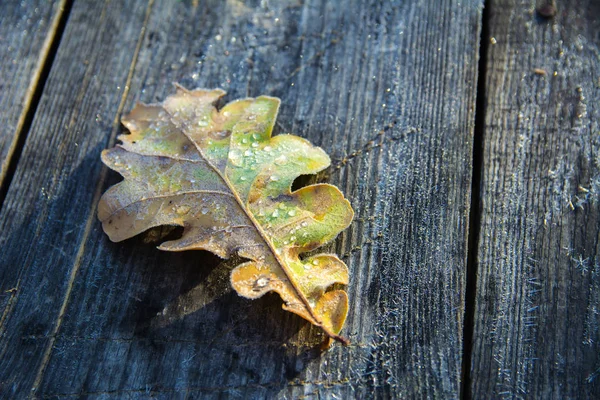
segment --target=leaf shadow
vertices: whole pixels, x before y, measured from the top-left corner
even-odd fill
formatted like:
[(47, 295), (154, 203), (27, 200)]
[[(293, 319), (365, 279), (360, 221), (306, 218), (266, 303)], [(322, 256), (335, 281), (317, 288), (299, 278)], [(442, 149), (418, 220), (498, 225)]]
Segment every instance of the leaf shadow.
[[(159, 256), (161, 261), (168, 257), (171, 261), (157, 272), (155, 267), (136, 262), (133, 273), (143, 276), (151, 276), (141, 299), (132, 311), (135, 326), (134, 335), (140, 341), (163, 342), (181, 349), (192, 358), (184, 367), (188, 374), (192, 371), (203, 371), (204, 375), (199, 374), (196, 382), (206, 386), (227, 387), (227, 382), (246, 382), (260, 388), (265, 397), (273, 397), (302, 374), (304, 367), (322, 354), (319, 348), (322, 338), (302, 319), (281, 309), (282, 300), (276, 294), (268, 294), (257, 300), (250, 300), (240, 297), (230, 288), (229, 275), (237, 260), (221, 260), (208, 252), (193, 251), (182, 253), (166, 253)], [(182, 284), (170, 286), (170, 290), (162, 290), (161, 282), (178, 280)], [(136, 248), (144, 243), (126, 244)], [(205, 357), (195, 357), (200, 353)]]

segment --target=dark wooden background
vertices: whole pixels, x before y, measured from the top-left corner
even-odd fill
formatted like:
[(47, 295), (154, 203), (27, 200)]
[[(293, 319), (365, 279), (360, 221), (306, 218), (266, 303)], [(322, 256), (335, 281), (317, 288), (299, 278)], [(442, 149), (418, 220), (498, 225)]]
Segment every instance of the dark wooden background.
[[(596, 0), (129, 0), (3, 0), (0, 4), (0, 374), (0, 398), (180, 399), (263, 398), (345, 399), (349, 398), (584, 399), (600, 397), (600, 3)], [(342, 256), (351, 271), (349, 315), (344, 333), (353, 343), (319, 352), (320, 332), (298, 317), (283, 311), (275, 294), (250, 302), (227, 287), (231, 264), (204, 252), (170, 253), (157, 251), (149, 235), (114, 244), (104, 235), (95, 215), (100, 194), (120, 179), (101, 165), (99, 155), (123, 131), (118, 118), (138, 101), (156, 102), (173, 92), (172, 81), (188, 87), (224, 88), (229, 99), (266, 94), (283, 99), (276, 132), (293, 132), (324, 148), (332, 156), (333, 166), (318, 178), (340, 186), (357, 213), (352, 226), (328, 247)]]

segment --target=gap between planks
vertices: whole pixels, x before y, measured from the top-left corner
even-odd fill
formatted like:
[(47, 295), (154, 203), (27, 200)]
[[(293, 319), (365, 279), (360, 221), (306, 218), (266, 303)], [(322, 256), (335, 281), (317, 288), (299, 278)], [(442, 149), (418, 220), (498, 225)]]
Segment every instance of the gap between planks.
[[(53, 347), (56, 341), (69, 300), (76, 276), (80, 267), (85, 248), (86, 243), (95, 219), (95, 215), (96, 205), (102, 193), (102, 189), (106, 180), (108, 170), (107, 167), (103, 166), (95, 191), (86, 223), (84, 232), (73, 264), (64, 298), (52, 332), (46, 347), (31, 390), (32, 396), (35, 398), (51, 356)], [(124, 108), (142, 44), (144, 40), (147, 26), (151, 15), (154, 0), (149, 0), (147, 6), (143, 23), (129, 69), (126, 81), (119, 105), (113, 121), (113, 126), (109, 140), (110, 144), (114, 142), (119, 130), (120, 116)]]
[(472, 399), (471, 384), (471, 364), (474, 328), (474, 319), (476, 310), (477, 274), (478, 253), (481, 218), (481, 200), (480, 196), (483, 161), (483, 145), (485, 133), (485, 100), (486, 88), (489, 27), (490, 16), (489, 12), (490, 0), (485, 0), (482, 5), (483, 9), (481, 23), (477, 86), (476, 93), (476, 104), (472, 159), (471, 193), (468, 228), (468, 240), (465, 300), (465, 308), (463, 326), (463, 349), (462, 368), (460, 388), (460, 399), (467, 400)]
[(34, 72), (26, 94), (24, 100), (23, 108), (17, 123), (13, 138), (4, 163), (0, 169), (0, 210), (1, 210), (16, 170), (41, 97), (43, 91), (63, 34), (71, 9), (74, 0), (63, 0), (57, 5), (58, 10), (53, 20), (47, 36), (42, 47), (38, 60), (38, 66)]

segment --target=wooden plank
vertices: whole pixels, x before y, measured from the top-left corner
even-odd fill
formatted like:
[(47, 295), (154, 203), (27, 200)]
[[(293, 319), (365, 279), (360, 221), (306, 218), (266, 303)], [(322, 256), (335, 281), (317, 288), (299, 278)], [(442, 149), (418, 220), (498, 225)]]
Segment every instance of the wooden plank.
[[(32, 265), (26, 268), (3, 269), (1, 283), (22, 276), (10, 307), (0, 345), (11, 346), (0, 366), (19, 394), (33, 392), (40, 397), (145, 398), (152, 396), (173, 398), (238, 396), (248, 398), (458, 397), (461, 371), (462, 329), (474, 111), (481, 2), (434, 2), (348, 1), (343, 8), (326, 0), (265, 2), (215, 1), (171, 2), (154, 1), (129, 83), (123, 81), (124, 59), (130, 62), (142, 12), (134, 12), (132, 25), (121, 26), (123, 11), (113, 4), (106, 12), (117, 28), (106, 29), (106, 23), (83, 15), (88, 2), (76, 3), (57, 60), (65, 63), (79, 56), (70, 48), (86, 30), (101, 33), (87, 68), (95, 70), (93, 86), (77, 75), (51, 79), (31, 132), (39, 139), (26, 148), (1, 219), (3, 247), (11, 250), (0, 265)], [(276, 295), (249, 302), (227, 288), (230, 265), (204, 253), (163, 253), (138, 238), (117, 244), (109, 243), (94, 215), (98, 193), (118, 179), (100, 169), (99, 152), (112, 140), (111, 123), (121, 111), (118, 101), (103, 101), (127, 93), (126, 110), (137, 100), (158, 101), (173, 91), (171, 81), (190, 87), (221, 87), (229, 92), (228, 99), (266, 94), (283, 98), (277, 131), (294, 132), (325, 148), (334, 161), (327, 180), (340, 186), (357, 211), (355, 223), (328, 248), (341, 254), (351, 270), (350, 298), (351, 308), (345, 332), (353, 344), (319, 353), (320, 334), (301, 319), (282, 310)], [(60, 132), (58, 153), (38, 148), (47, 136), (41, 125)], [(26, 365), (16, 362), (16, 353), (37, 352)], [(58, 121), (75, 112), (68, 130)], [(40, 166), (52, 164), (63, 159), (50, 173)], [(33, 169), (39, 175), (24, 183)]]
[(599, 107), (600, 89), (600, 36), (600, 3), (594, 0), (556, 1), (557, 13), (553, 19), (545, 19), (535, 12), (535, 2), (522, 0), (492, 0), (490, 6), (490, 41), (487, 63), (484, 156), (481, 198), (482, 209), (478, 256), (478, 274), (471, 389), (473, 398), (532, 398), (555, 399), (600, 397), (600, 339), (598, 311), (600, 307), (600, 261), (598, 254), (600, 174)]
[(16, 149), (20, 136), (26, 134), (23, 129), (37, 87), (44, 83), (39, 81), (51, 47), (57, 35), (58, 26), (65, 9), (66, 0), (31, 0), (27, 1), (15, 0), (3, 0), (0, 4), (0, 111), (0, 169), (0, 188), (2, 186), (7, 174), (8, 164)]
[(89, 229), (84, 219), (95, 209), (94, 189), (102, 169), (97, 159), (100, 150), (108, 145), (115, 116), (123, 102), (122, 98), (146, 14), (147, 1), (128, 2), (127, 10), (117, 8), (109, 1), (75, 2), (44, 90), (19, 164), (0, 214), (0, 311), (0, 398), (22, 398), (30, 394), (38, 373), (46, 362), (56, 331), (64, 314), (62, 304), (73, 283), (73, 265), (79, 263), (81, 242)]

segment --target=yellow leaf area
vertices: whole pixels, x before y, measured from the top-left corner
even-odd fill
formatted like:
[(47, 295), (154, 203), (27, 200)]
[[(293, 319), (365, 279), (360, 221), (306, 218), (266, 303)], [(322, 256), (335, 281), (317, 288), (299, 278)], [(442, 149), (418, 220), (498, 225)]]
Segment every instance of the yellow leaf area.
[(348, 340), (339, 335), (348, 311), (347, 293), (333, 286), (348, 283), (348, 268), (335, 254), (320, 254), (302, 258), (301, 254), (315, 249), (332, 240), (352, 222), (353, 211), (349, 203), (335, 186), (324, 184), (311, 185), (292, 192), (291, 185), (298, 176), (317, 173), (330, 165), (330, 159), (322, 149), (299, 137), (287, 134), (271, 136), (280, 103), (280, 99), (264, 96), (233, 101), (218, 110), (213, 105), (226, 93), (221, 90), (187, 90), (177, 85), (177, 91), (160, 104), (138, 104), (121, 120), (131, 133), (119, 136), (120, 144), (102, 153), (103, 163), (123, 176), (124, 180), (106, 191), (98, 205), (98, 216), (106, 233), (112, 241), (121, 241), (160, 225), (176, 225), (184, 228), (181, 238), (163, 243), (158, 248), (169, 251), (208, 250), (225, 259), (237, 254), (248, 261), (236, 267), (231, 273), (231, 285), (242, 296), (253, 299), (273, 290), (284, 300), (283, 308), (299, 315), (322, 329), (328, 337), (347, 344)]

